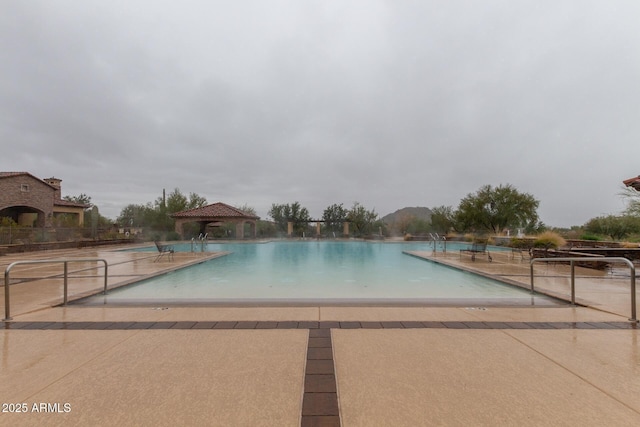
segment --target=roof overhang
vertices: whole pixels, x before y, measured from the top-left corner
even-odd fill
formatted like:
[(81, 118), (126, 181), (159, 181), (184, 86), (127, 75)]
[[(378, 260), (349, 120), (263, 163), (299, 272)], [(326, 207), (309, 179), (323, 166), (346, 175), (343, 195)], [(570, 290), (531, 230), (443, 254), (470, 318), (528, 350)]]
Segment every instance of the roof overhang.
[(627, 187), (631, 187), (635, 189), (636, 191), (640, 191), (640, 176), (632, 178), (623, 181), (624, 185)]

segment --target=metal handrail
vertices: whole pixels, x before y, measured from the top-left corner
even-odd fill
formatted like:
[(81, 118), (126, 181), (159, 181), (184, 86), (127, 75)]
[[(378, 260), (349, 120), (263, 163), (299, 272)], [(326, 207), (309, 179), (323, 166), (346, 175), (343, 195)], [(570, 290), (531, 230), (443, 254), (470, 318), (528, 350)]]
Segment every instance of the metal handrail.
[(636, 313), (636, 281), (635, 266), (629, 259), (622, 257), (601, 257), (595, 258), (573, 257), (560, 257), (558, 258), (534, 258), (530, 260), (530, 272), (531, 292), (534, 293), (534, 271), (533, 264), (536, 262), (569, 262), (571, 267), (571, 303), (575, 305), (575, 267), (574, 262), (600, 262), (604, 261), (611, 262), (621, 262), (627, 264), (630, 269), (631, 301), (631, 317), (629, 320), (637, 322)]
[(39, 260), (17, 261), (10, 264), (6, 269), (4, 275), (5, 299), (5, 317), (2, 321), (9, 321), (13, 319), (10, 316), (10, 272), (13, 267), (17, 265), (32, 264), (59, 263), (64, 263), (64, 286), (63, 305), (66, 305), (68, 301), (68, 263), (71, 262), (97, 262), (95, 261), (103, 262), (105, 271), (104, 276), (104, 293), (106, 296), (107, 290), (108, 266), (106, 259), (94, 258), (82, 258), (80, 259), (66, 259), (44, 260)]

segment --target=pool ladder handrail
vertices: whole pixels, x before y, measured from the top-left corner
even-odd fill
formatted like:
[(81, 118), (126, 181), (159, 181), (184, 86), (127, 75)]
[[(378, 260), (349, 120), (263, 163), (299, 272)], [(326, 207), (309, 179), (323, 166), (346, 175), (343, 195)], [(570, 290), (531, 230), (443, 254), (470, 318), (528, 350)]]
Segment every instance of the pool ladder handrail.
[(635, 266), (629, 259), (622, 257), (602, 257), (594, 258), (572, 257), (561, 257), (557, 258), (534, 258), (530, 260), (530, 273), (531, 293), (534, 293), (534, 270), (533, 265), (537, 262), (569, 262), (571, 269), (571, 304), (575, 306), (575, 262), (600, 262), (604, 261), (611, 262), (619, 262), (627, 264), (630, 269), (631, 306), (631, 316), (630, 321), (638, 322), (636, 315), (636, 271)]
[[(197, 238), (200, 242), (200, 246), (201, 252), (204, 252), (205, 244), (209, 245), (207, 239), (208, 233), (204, 234), (204, 236), (201, 232)], [(195, 252), (194, 250), (194, 246), (196, 239), (195, 237), (192, 237), (191, 242), (191, 253)]]
[(17, 265), (56, 263), (64, 263), (64, 268), (63, 305), (67, 305), (68, 299), (68, 263), (73, 262), (103, 262), (105, 271), (104, 276), (104, 295), (107, 295), (108, 264), (105, 259), (97, 258), (66, 258), (62, 259), (42, 260), (35, 260), (17, 261), (9, 264), (5, 270), (4, 276), (5, 298), (5, 317), (2, 321), (9, 321), (13, 319), (10, 316), (10, 272), (13, 267)]
[(433, 233), (429, 233), (430, 238), (431, 237), (433, 245), (433, 253), (435, 254), (437, 251), (437, 246), (436, 246), (438, 241), (442, 241), (443, 253), (446, 253), (446, 245), (447, 239), (446, 241), (446, 236), (441, 236), (437, 233), (435, 233), (435, 237)]

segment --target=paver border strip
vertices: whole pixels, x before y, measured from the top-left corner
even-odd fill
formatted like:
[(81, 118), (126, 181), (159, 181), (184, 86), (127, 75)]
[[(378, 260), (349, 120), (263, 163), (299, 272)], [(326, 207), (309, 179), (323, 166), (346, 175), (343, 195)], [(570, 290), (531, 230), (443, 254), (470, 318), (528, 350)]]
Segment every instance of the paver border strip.
[(2, 323), (2, 329), (9, 330), (141, 330), (167, 330), (171, 329), (190, 330), (216, 329), (221, 330), (240, 329), (244, 330), (291, 329), (307, 329), (311, 331), (318, 329), (463, 329), (479, 330), (494, 329), (500, 330), (515, 329), (537, 329), (541, 330), (580, 329), (615, 330), (626, 329), (640, 329), (640, 325), (635, 322), (616, 321), (602, 322), (581, 321), (577, 322), (540, 322), (458, 321), (323, 321), (316, 322), (312, 321), (84, 321), (80, 322), (58, 321), (8, 321)]

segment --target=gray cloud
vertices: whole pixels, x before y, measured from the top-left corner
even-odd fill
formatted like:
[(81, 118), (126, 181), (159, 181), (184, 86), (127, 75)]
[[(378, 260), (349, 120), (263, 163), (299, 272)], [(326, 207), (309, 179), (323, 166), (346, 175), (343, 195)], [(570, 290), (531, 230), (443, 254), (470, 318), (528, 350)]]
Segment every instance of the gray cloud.
[(272, 203), (299, 201), (318, 217), (329, 204), (359, 202), (383, 215), (404, 206), (457, 205), (460, 198), (486, 184), (510, 183), (540, 199), (542, 220), (553, 226), (578, 225), (597, 215), (620, 212), (624, 205), (618, 194), (622, 180), (638, 174), (640, 34), (637, 24), (640, 6), (636, 1), (382, 1), (257, 1), (223, 2), (118, 1), (110, 2), (61, 0), (56, 2), (10, 0), (3, 3), (0, 32), (0, 134), (4, 149), (0, 169), (62, 178), (64, 194), (88, 193), (104, 215), (115, 218), (126, 204), (154, 201), (165, 188), (198, 193), (211, 201), (253, 205), (263, 217)]

